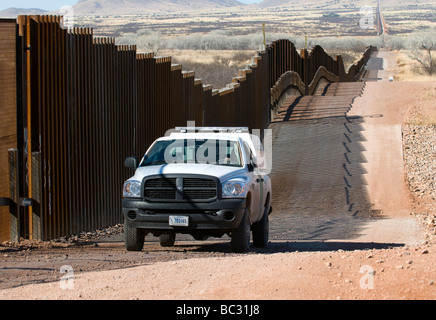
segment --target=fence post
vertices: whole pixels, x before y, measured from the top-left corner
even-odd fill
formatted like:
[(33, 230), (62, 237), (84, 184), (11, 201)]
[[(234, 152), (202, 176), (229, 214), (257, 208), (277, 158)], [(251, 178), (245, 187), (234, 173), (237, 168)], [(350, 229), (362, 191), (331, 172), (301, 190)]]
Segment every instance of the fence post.
[(10, 207), (10, 237), (11, 241), (19, 242), (21, 235), (21, 227), (19, 201), (19, 174), (18, 149), (9, 149), (8, 152), (9, 176), (10, 186), (10, 200), (11, 198)]
[(303, 71), (304, 79), (303, 79), (305, 86), (305, 95), (309, 95), (309, 55), (307, 49), (302, 49), (301, 54), (301, 55), (303, 59), (303, 66), (304, 70)]
[(346, 75), (343, 60), (341, 55), (337, 55), (336, 59), (337, 63), (338, 73), (339, 80), (340, 82), (344, 82), (346, 80), (345, 77)]
[(41, 152), (33, 152), (31, 161), (32, 165), (32, 189), (33, 193), (32, 200), (32, 239), (37, 240), (42, 240), (41, 215), (41, 207), (42, 203), (41, 201), (42, 197), (41, 193), (43, 192), (41, 181)]

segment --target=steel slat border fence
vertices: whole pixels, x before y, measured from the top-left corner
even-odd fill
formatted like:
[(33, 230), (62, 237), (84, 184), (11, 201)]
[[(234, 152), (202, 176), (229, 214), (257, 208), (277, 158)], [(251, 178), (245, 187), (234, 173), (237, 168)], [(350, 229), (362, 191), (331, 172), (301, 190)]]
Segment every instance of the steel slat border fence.
[[(9, 127), (17, 131), (17, 141), (9, 146), (17, 148), (21, 198), (30, 199), (32, 205), (21, 209), (21, 236), (45, 240), (108, 227), (122, 222), (121, 207), (121, 189), (123, 181), (132, 174), (123, 165), (124, 159), (131, 155), (142, 156), (153, 140), (176, 126), (185, 126), (188, 121), (195, 121), (197, 126), (246, 126), (252, 129), (266, 129), (271, 121), (270, 89), (286, 71), (295, 71), (306, 85), (306, 90), (321, 65), (341, 81), (355, 81), (375, 48), (369, 48), (361, 60), (345, 72), (341, 57), (330, 58), (320, 46), (298, 53), (293, 43), (287, 40), (276, 41), (255, 55), (251, 64), (240, 72), (225, 89), (214, 90), (195, 77), (195, 73), (183, 71), (181, 65), (173, 65), (170, 57), (155, 57), (151, 54), (137, 54), (135, 46), (116, 46), (113, 38), (95, 38), (91, 29), (85, 28), (62, 29), (60, 16), (19, 16), (16, 22), (7, 20), (8, 27), (20, 30), (15, 38), (16, 52), (16, 81), (8, 81), (16, 91), (16, 99), (9, 106), (16, 102), (16, 118)], [(2, 196), (7, 197), (10, 182), (2, 179)], [(11, 209), (7, 212), (1, 208), (0, 221), (9, 216)], [(6, 81), (6, 73), (0, 68), (0, 79)], [(1, 34), (8, 28), (0, 23)], [(1, 107), (2, 116), (6, 107)], [(3, 234), (3, 241), (9, 236)]]

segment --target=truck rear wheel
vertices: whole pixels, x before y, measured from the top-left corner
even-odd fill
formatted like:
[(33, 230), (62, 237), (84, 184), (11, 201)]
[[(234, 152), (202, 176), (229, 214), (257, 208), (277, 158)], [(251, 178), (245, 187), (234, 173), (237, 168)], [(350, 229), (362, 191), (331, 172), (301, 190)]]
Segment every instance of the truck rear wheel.
[(238, 253), (243, 253), (248, 251), (250, 244), (250, 236), (251, 232), (250, 230), (249, 213), (248, 209), (245, 209), (244, 216), (238, 228), (231, 232), (231, 245), (233, 252)]
[(169, 247), (174, 246), (176, 237), (176, 234), (174, 233), (170, 233), (168, 234), (161, 234), (159, 237), (159, 241), (161, 246), (164, 247)]
[(127, 251), (142, 251), (144, 244), (144, 240), (146, 233), (144, 230), (135, 228), (134, 227), (130, 225), (128, 221), (125, 221), (124, 231), (125, 241), (125, 246)]

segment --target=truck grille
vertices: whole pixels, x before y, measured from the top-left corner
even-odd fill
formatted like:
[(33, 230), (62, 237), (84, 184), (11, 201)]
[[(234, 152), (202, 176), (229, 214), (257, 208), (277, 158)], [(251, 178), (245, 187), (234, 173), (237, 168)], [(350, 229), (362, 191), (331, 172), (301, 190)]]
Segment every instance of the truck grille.
[(209, 201), (215, 199), (217, 196), (217, 180), (205, 178), (153, 178), (146, 181), (144, 185), (144, 197), (152, 201), (167, 200), (186, 201)]
[(176, 198), (176, 190), (177, 192), (176, 183), (176, 178), (169, 179), (165, 178), (155, 179), (147, 180), (145, 184), (144, 197), (151, 199), (167, 200), (171, 200)]

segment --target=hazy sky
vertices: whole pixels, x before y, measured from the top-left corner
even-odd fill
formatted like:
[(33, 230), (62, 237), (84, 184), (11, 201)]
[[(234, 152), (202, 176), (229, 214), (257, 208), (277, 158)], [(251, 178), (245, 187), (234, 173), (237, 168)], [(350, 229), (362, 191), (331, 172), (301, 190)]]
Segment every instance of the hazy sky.
[(28, 9), (29, 8), (36, 8), (48, 10), (56, 10), (60, 8), (65, 5), (75, 5), (79, 0), (41, 0), (37, 1), (33, 0), (0, 0), (0, 11), (11, 7)]
[[(56, 10), (60, 8), (65, 5), (72, 5), (76, 4), (79, 0), (41, 0), (37, 1), (33, 0), (0, 0), (0, 11), (11, 7), (20, 8), (36, 8), (48, 10)], [(239, 0), (240, 2), (247, 3), (257, 3), (263, 0)]]

